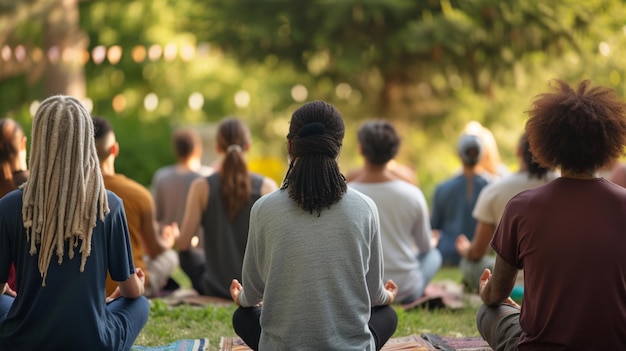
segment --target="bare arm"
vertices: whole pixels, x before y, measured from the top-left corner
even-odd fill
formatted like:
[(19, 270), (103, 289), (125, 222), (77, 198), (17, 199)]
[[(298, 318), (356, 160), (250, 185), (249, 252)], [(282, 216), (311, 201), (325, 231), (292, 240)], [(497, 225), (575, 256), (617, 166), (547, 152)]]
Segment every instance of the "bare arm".
[(485, 270), (479, 284), (479, 292), (483, 303), (489, 306), (494, 306), (509, 300), (510, 294), (514, 286), (518, 272), (517, 268), (509, 264), (496, 254), (496, 258), (493, 275), (491, 275), (488, 269)]
[(136, 268), (136, 272), (130, 276), (127, 280), (119, 283), (119, 292), (123, 297), (132, 299), (140, 297), (144, 294), (144, 290), (145, 274), (141, 268)]
[(264, 177), (263, 182), (261, 188), (261, 195), (265, 195), (276, 190), (277, 189), (277, 185), (274, 180), (270, 178)]
[(142, 238), (147, 254), (153, 259), (165, 251), (173, 247), (174, 241), (172, 227), (164, 226), (163, 230), (167, 235), (161, 236), (158, 231), (158, 225), (155, 219), (155, 213), (154, 202), (152, 205), (147, 207), (142, 214), (141, 223), (141, 232)]
[(197, 232), (200, 225), (202, 214), (208, 203), (209, 193), (209, 188), (208, 183), (204, 177), (199, 177), (193, 181), (189, 189), (186, 202), (185, 211), (181, 227), (180, 234), (176, 243), (179, 250), (184, 251), (189, 250), (191, 246), (191, 241), (193, 237)]
[(473, 238), (471, 242), (463, 235), (457, 236), (456, 245), (457, 252), (463, 257), (469, 260), (476, 261), (481, 259), (486, 253), (488, 249), (490, 241), (492, 240), (495, 230), (495, 224), (478, 221)]
[(9, 283), (6, 283), (2, 284), (2, 291), (0, 294), (1, 295), (6, 294), (10, 296), (16, 297), (17, 296), (16, 292), (12, 289), (10, 287), (8, 284)]

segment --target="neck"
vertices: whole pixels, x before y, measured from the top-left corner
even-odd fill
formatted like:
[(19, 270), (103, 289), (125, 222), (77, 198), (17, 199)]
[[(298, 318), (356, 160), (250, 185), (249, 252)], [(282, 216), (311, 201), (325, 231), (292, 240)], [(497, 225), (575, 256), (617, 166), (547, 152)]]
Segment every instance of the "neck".
[(195, 171), (199, 170), (201, 167), (201, 163), (199, 159), (190, 157), (192, 158), (182, 159), (178, 162), (178, 165), (188, 170)]
[(115, 175), (114, 158), (112, 157), (108, 157), (107, 159), (100, 163), (100, 166), (102, 175), (107, 176)]
[(561, 169), (561, 177), (567, 178), (582, 179), (591, 179), (596, 178), (595, 172), (591, 171), (579, 172), (568, 170)]
[(11, 165), (11, 169), (13, 172), (20, 171), (24, 171), (28, 169), (27, 166), (25, 154), (24, 156), (20, 155), (21, 156), (16, 158), (12, 161)]
[(372, 183), (390, 181), (396, 179), (387, 168), (386, 165), (377, 165), (371, 164), (366, 162), (364, 166), (364, 170), (360, 176), (355, 179), (355, 181), (366, 183)]

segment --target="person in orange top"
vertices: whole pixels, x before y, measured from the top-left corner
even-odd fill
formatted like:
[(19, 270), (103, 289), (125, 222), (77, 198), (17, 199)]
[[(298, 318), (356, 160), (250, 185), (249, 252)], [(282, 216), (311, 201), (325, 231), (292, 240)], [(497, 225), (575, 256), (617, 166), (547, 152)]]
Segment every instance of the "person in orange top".
[[(111, 125), (106, 119), (99, 117), (93, 117), (95, 143), (105, 187), (116, 194), (122, 199), (127, 219), (134, 262), (135, 266), (143, 269), (146, 274), (146, 287), (145, 295), (151, 297), (158, 293), (166, 284), (172, 272), (178, 265), (178, 254), (172, 249), (179, 232), (177, 224), (163, 226), (161, 234), (157, 229), (158, 225), (155, 219), (155, 207), (151, 193), (144, 186), (122, 174), (116, 173), (114, 163), (120, 149)], [(115, 289), (116, 283), (108, 277), (106, 290), (108, 295)]]

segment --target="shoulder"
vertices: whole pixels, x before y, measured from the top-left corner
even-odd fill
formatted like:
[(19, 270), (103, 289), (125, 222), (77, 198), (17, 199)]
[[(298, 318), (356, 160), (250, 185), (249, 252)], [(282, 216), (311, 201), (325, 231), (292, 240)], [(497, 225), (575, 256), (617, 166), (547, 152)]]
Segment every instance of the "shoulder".
[(356, 208), (359, 206), (366, 206), (377, 211), (377, 207), (374, 201), (370, 197), (359, 191), (353, 188), (349, 187), (348, 188), (341, 201), (348, 203)]
[(18, 189), (11, 191), (5, 195), (0, 199), (0, 211), (5, 212), (5, 213), (10, 210), (19, 209), (20, 213), (22, 207), (23, 189)]
[(273, 179), (267, 177), (263, 177), (262, 180), (261, 190), (261, 194), (268, 194), (276, 190), (277, 190), (278, 187), (276, 183)]
[(152, 201), (152, 196), (148, 189), (136, 181), (121, 174), (117, 174), (114, 176), (105, 178), (105, 185), (108, 190), (112, 190), (114, 192), (125, 201), (139, 202), (148, 201)]

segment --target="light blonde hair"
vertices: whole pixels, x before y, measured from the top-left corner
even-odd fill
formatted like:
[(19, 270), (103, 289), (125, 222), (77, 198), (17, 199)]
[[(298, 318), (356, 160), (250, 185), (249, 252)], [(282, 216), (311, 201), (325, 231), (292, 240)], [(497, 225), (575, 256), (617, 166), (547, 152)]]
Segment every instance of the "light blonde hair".
[(58, 95), (47, 98), (39, 106), (33, 120), (29, 166), (31, 176), (24, 186), (22, 214), (24, 226), (30, 243), (30, 254), (33, 255), (39, 251), (38, 266), (44, 287), (49, 265), (55, 250), (60, 265), (63, 261), (65, 240), (71, 246), (67, 254), (70, 260), (74, 255), (74, 247), (80, 246), (81, 259), (80, 272), (84, 271), (85, 262), (91, 251), (91, 236), (98, 217), (101, 221), (109, 210), (106, 192), (101, 174), (94, 142), (94, 134), (92, 120), (89, 114), (77, 99), (69, 96)]

